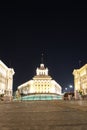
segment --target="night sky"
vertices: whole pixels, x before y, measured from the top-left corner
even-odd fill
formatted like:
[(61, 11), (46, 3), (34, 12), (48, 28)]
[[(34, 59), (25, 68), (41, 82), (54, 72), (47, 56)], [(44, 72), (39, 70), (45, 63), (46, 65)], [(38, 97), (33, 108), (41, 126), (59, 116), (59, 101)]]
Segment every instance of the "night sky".
[(55, 80), (62, 86), (63, 90), (70, 85), (74, 85), (73, 77), (72, 73), (74, 69), (78, 69), (79, 68), (87, 63), (87, 46), (86, 48), (87, 40), (87, 15), (86, 11), (87, 9), (85, 5), (79, 4), (81, 5), (75, 4), (75, 5), (71, 3), (70, 4), (69, 8), (61, 3), (58, 7), (53, 8), (49, 7), (37, 7), (33, 6), (29, 7), (18, 7), (15, 5), (0, 5), (0, 60), (1, 60), (9, 67), (14, 68), (15, 73), (13, 83), (14, 92), (16, 90), (18, 86), (27, 81), (32, 79), (32, 78), (36, 73), (36, 68), (40, 66), (41, 60), (41, 55), (43, 52), (43, 61), (45, 65), (49, 69), (49, 73), (52, 77)]

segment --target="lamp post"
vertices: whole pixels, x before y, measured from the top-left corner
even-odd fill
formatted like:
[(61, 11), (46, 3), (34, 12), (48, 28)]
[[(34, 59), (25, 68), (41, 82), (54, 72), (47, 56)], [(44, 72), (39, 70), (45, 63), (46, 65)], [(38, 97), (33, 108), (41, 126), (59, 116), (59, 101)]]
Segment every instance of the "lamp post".
[(67, 92), (68, 88), (66, 86), (64, 89), (64, 92)]
[(73, 87), (74, 86), (70, 85), (69, 86), (70, 91), (72, 91)]

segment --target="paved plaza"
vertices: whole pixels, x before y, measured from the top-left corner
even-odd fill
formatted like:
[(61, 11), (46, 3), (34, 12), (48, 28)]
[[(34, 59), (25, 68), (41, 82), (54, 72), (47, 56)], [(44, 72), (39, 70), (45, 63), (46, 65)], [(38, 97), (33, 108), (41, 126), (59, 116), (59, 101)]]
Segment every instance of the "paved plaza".
[(86, 100), (84, 101), (40, 101), (16, 102), (0, 102), (0, 130), (87, 130), (87, 102)]

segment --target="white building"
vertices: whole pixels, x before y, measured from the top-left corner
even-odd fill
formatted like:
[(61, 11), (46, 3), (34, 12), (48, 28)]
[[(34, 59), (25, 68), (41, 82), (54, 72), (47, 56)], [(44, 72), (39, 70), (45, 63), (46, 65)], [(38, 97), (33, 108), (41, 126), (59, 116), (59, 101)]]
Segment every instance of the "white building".
[(0, 95), (4, 95), (4, 97), (7, 96), (8, 97), (12, 97), (13, 91), (13, 80), (14, 70), (12, 68), (8, 68), (0, 59)]
[(73, 73), (74, 77), (74, 86), (75, 88), (74, 87), (75, 93), (75, 98), (78, 98), (78, 92), (80, 92), (84, 95), (87, 95), (87, 64), (85, 64), (85, 65), (78, 69), (74, 69)]
[(24, 95), (35, 94), (56, 94), (61, 95), (62, 88), (61, 87), (55, 80), (54, 81), (50, 75), (48, 75), (48, 68), (46, 68), (45, 69), (44, 64), (40, 64), (40, 67), (36, 69), (36, 76), (34, 76), (32, 80), (30, 80), (27, 82), (19, 86), (18, 85), (18, 90), (20, 94), (26, 94)]

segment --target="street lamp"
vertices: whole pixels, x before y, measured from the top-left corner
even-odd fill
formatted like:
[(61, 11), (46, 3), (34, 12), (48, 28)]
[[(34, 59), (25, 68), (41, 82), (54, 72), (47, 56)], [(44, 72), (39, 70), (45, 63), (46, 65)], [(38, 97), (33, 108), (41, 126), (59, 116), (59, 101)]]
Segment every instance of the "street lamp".
[(67, 90), (67, 88), (64, 89)]
[(69, 85), (69, 88), (73, 88), (73, 86), (71, 85)]
[(71, 85), (67, 86), (69, 87), (65, 87), (64, 91), (67, 92), (73, 91), (73, 86)]

